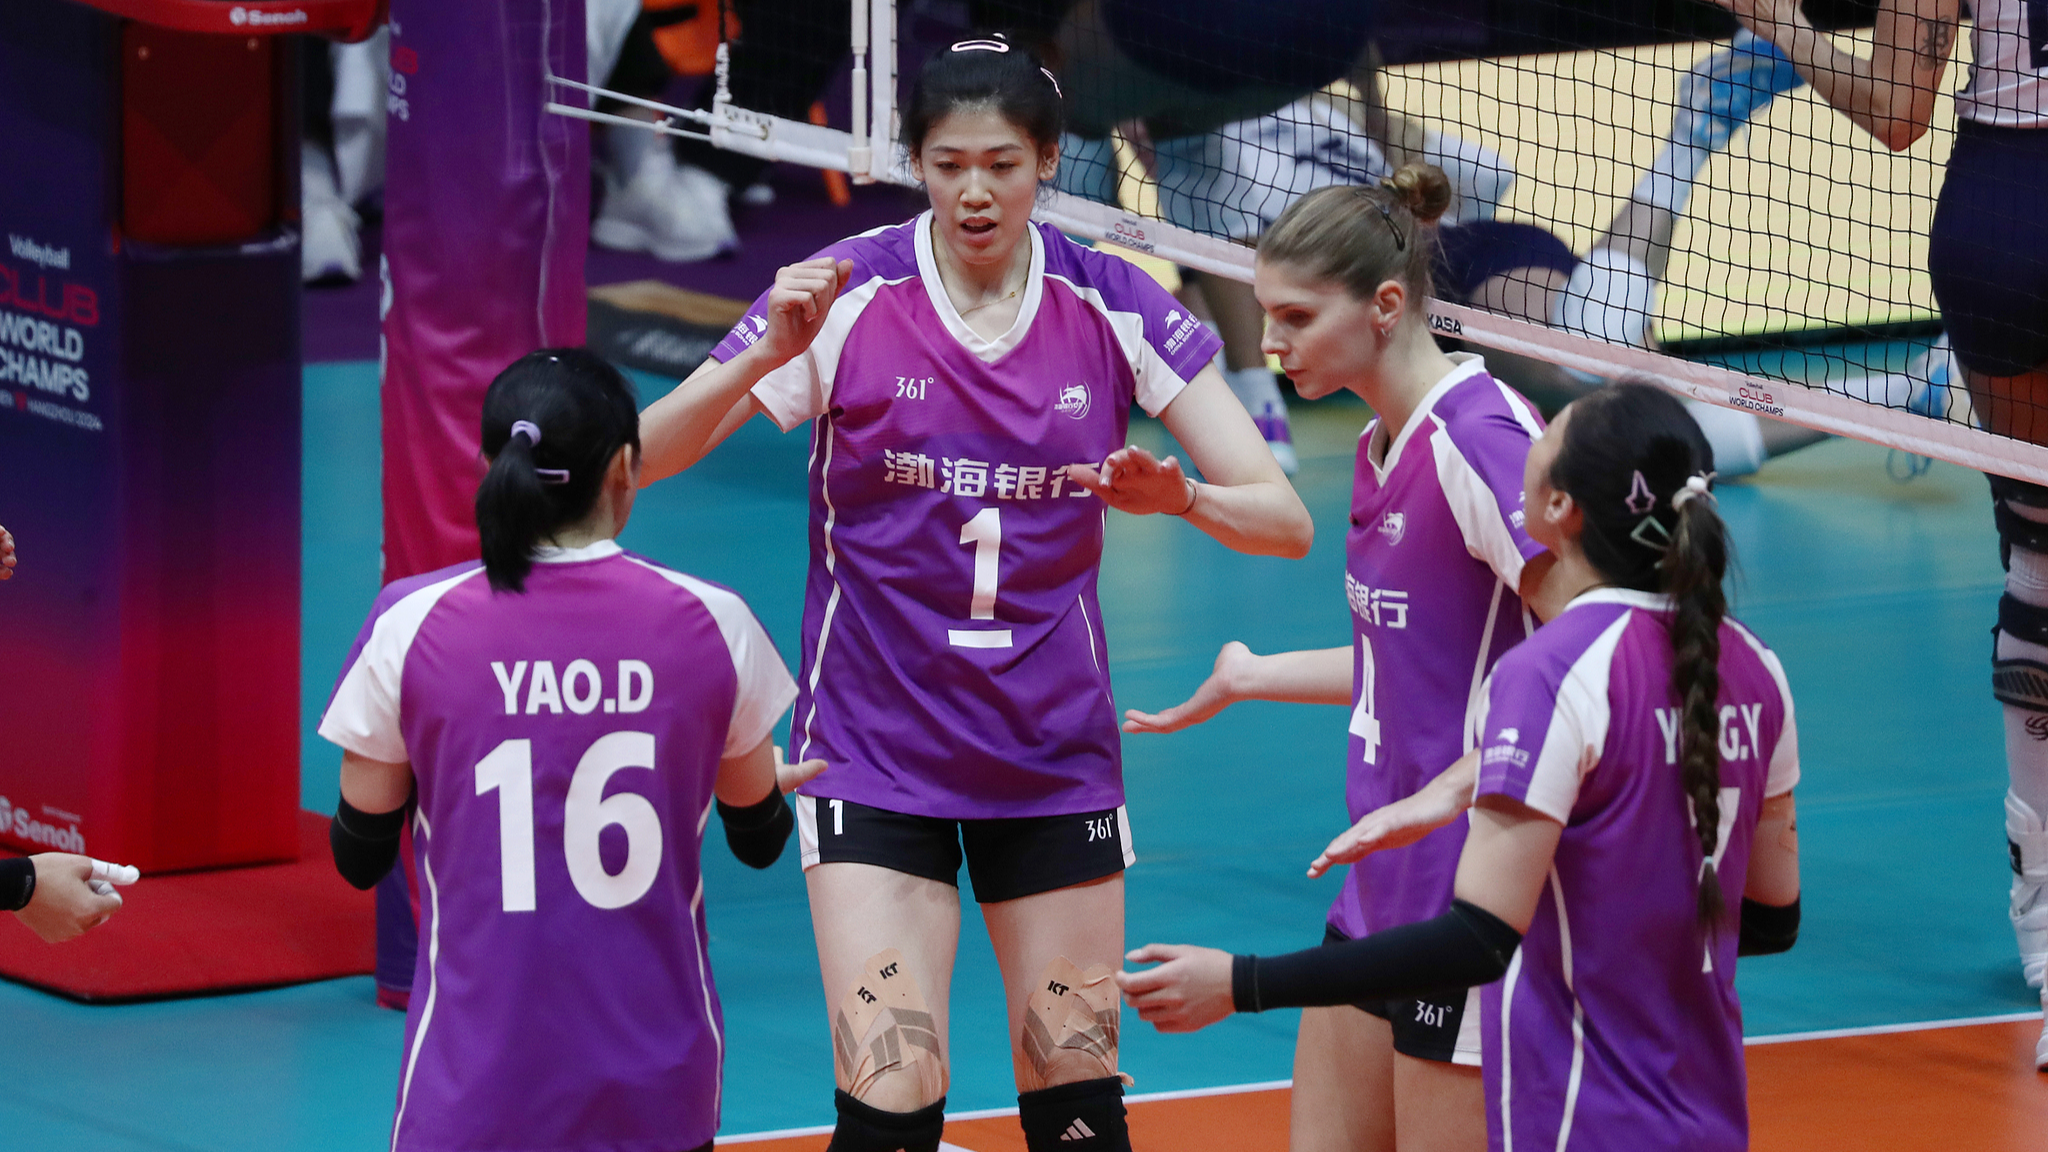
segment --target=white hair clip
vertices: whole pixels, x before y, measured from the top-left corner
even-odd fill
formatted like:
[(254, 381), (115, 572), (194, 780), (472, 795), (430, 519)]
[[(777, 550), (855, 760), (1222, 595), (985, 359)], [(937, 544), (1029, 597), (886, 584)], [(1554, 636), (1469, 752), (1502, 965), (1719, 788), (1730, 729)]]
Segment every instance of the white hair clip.
[(1711, 503), (1717, 502), (1710, 490), (1710, 485), (1717, 473), (1697, 473), (1688, 478), (1683, 487), (1674, 493), (1671, 503), (1674, 510), (1682, 508), (1684, 504), (1695, 497), (1704, 497)]
[(1008, 53), (1012, 47), (1007, 43), (999, 40), (985, 39), (975, 39), (958, 42), (952, 45), (949, 50), (953, 52), (978, 51), (989, 51), (1001, 53)]
[(1055, 90), (1056, 95), (1063, 99), (1063, 92), (1055, 76), (1047, 68), (1041, 67), (1040, 71), (1053, 86)]

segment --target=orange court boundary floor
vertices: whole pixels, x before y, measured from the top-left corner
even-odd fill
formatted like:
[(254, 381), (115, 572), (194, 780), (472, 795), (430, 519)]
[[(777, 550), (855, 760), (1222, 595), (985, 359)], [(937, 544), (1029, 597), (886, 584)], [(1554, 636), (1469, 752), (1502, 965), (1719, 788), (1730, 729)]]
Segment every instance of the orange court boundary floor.
[[(1880, 1152), (1936, 1149), (1978, 1152), (2037, 1152), (2048, 1147), (2048, 1076), (2033, 1068), (2034, 1045), (2042, 1026), (2039, 1012), (1974, 1019), (1758, 1037), (1746, 1040), (1754, 1152), (1805, 1152), (1834, 1149)], [(1289, 1093), (1288, 1081), (1133, 1096), (1128, 1099), (1134, 1152), (1228, 1149), (1238, 1152), (1287, 1152)], [(943, 1148), (963, 1152), (1026, 1152), (1014, 1107), (949, 1115)], [(831, 1129), (823, 1127), (720, 1137), (718, 1146), (744, 1145), (749, 1152), (823, 1152)]]

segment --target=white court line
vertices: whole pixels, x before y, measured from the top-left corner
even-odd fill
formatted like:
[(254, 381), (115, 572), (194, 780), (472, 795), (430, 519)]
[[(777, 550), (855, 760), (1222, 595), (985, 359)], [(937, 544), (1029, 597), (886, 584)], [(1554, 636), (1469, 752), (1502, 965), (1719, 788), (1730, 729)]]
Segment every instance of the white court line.
[(1882, 1025), (1747, 1037), (1743, 1040), (1746, 1046), (1862, 1036), (1904, 1033), (1938, 1029), (2008, 1023), (2042, 1019), (2043, 1013), (2039, 1010), (1978, 1017)]
[[(2009, 1023), (2043, 1019), (2041, 1010), (1974, 1017), (1744, 1037), (1745, 1046), (1765, 1045), (1814, 1040), (1903, 1033), (1950, 1028)], [(1291, 1079), (1130, 1095), (1125, 1097), (1126, 1103), (1135, 1103), (1239, 1094), (1291, 1088)], [(805, 1136), (829, 1134), (834, 1126), (824, 1125), (741, 1134), (718, 1137), (718, 1144), (735, 1144)], [(1017, 1115), (1017, 1107), (1008, 1107), (947, 1113), (948, 1122)], [(941, 1144), (941, 1151), (968, 1152), (949, 1144)]]

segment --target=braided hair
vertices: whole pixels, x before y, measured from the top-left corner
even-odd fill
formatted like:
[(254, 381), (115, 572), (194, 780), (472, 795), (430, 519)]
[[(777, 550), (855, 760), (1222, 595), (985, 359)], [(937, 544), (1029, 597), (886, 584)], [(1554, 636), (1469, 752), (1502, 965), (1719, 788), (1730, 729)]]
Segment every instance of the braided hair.
[(1681, 402), (1661, 388), (1624, 381), (1575, 402), (1548, 479), (1553, 487), (1571, 496), (1584, 517), (1580, 544), (1589, 562), (1614, 586), (1669, 595), (1674, 607), (1668, 626), (1674, 656), (1670, 689), (1680, 703), (1679, 760), (1702, 857), (1697, 913), (1703, 925), (1718, 921), (1726, 904), (1711, 860), (1718, 848), (1720, 810), (1718, 717), (1720, 625), (1727, 608), (1722, 584), (1731, 560), (1729, 539), (1710, 491), (1713, 463), (1711, 446)]

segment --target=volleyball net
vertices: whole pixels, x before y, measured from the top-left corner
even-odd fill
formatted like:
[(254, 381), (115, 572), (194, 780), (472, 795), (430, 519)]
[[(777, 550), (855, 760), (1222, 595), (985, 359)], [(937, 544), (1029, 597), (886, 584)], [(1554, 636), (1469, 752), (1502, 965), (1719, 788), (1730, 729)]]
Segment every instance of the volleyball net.
[[(1051, 61), (1068, 106), (1060, 176), (1038, 216), (1073, 235), (1150, 255), (1199, 272), (1249, 283), (1257, 235), (1297, 198), (1323, 186), (1377, 182), (1408, 161), (1437, 163), (1454, 185), (1429, 321), (1438, 334), (1591, 377), (1642, 376), (1698, 400), (1973, 468), (2048, 483), (2048, 449), (1978, 430), (1958, 368), (1946, 352), (1927, 272), (1927, 237), (1954, 133), (1953, 93), (1968, 73), (1967, 34), (1937, 89), (1931, 131), (1896, 154), (1823, 102), (1776, 51), (1706, 5), (1548, 0), (1493, 6), (1460, 0), (1295, 0), (1282, 6), (1225, 0), (831, 0), (819, 19), (844, 23), (851, 85), (825, 127), (735, 106), (728, 97), (729, 44), (719, 47), (718, 97), (702, 112), (622, 97), (665, 116), (654, 128), (756, 156), (847, 172), (857, 181), (913, 183), (896, 137), (900, 103), (925, 58), (965, 35), (1001, 28)], [(1868, 10), (1837, 0), (1838, 12), (1810, 11), (1849, 52), (1869, 56)], [(563, 80), (557, 112), (604, 120)]]

